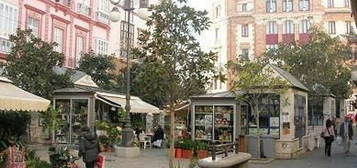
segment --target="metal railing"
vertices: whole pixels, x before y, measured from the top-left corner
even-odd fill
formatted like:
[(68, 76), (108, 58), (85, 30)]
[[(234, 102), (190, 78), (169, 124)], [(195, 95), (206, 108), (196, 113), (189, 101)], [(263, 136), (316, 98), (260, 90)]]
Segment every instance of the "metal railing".
[(217, 155), (225, 154), (224, 155), (224, 157), (227, 157), (228, 155), (228, 153), (233, 152), (237, 154), (239, 153), (239, 142), (237, 138), (236, 141), (232, 143), (228, 143), (224, 144), (215, 145), (216, 142), (220, 142), (218, 141), (212, 141), (212, 145), (209, 147), (211, 151), (212, 159), (212, 160), (216, 160)]

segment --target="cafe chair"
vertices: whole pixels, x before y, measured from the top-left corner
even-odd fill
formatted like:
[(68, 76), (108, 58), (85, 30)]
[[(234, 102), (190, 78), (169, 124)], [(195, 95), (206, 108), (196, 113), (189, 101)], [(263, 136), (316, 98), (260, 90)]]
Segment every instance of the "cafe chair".
[(145, 148), (146, 150), (146, 148), (148, 145), (151, 149), (152, 147), (151, 138), (146, 136), (144, 135), (146, 134), (141, 134), (143, 133), (139, 134), (139, 139), (140, 145), (142, 145), (144, 150)]

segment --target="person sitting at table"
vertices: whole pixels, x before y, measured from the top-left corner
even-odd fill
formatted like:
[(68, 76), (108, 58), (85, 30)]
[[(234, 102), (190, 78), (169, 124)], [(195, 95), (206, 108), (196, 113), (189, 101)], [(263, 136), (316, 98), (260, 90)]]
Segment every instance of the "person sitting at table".
[(160, 148), (162, 147), (162, 143), (164, 139), (164, 132), (160, 124), (156, 130), (155, 130), (153, 138), (153, 146), (156, 147)]

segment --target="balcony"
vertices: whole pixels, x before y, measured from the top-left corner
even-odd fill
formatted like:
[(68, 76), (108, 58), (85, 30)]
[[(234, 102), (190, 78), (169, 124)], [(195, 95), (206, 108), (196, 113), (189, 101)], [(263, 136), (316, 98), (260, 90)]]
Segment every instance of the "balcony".
[(306, 33), (303, 33), (299, 34), (299, 43), (304, 44), (308, 43), (310, 40), (310, 34)]
[(295, 34), (283, 34), (282, 36), (282, 40), (284, 44), (289, 44), (295, 41)]
[(271, 45), (278, 44), (278, 34), (267, 34), (266, 37), (266, 45)]
[(90, 7), (86, 4), (81, 3), (77, 3), (77, 12), (81, 14), (89, 16), (90, 14)]
[(102, 11), (97, 11), (96, 13), (96, 17), (97, 21), (107, 24), (109, 23), (109, 16), (108, 12)]
[(11, 50), (12, 44), (9, 40), (2, 37), (0, 37), (0, 53), (9, 53)]

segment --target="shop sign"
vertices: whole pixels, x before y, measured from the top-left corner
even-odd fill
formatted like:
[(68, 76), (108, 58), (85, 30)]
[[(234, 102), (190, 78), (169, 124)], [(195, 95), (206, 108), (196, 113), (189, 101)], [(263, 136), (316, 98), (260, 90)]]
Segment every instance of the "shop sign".
[(289, 113), (287, 112), (283, 112), (282, 115), (282, 122), (289, 122)]

